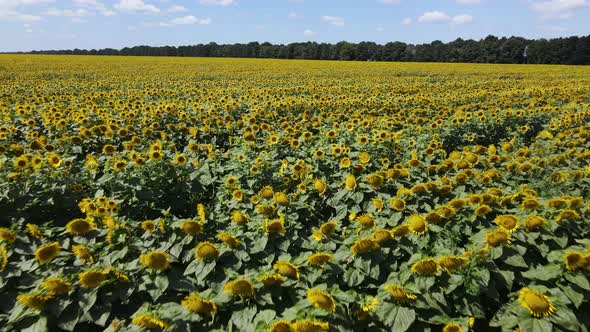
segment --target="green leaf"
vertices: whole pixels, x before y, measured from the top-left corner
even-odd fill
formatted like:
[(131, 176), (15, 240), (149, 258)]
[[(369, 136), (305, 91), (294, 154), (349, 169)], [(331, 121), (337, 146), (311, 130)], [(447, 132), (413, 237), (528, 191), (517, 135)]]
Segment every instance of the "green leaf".
[(588, 280), (583, 274), (574, 272), (570, 272), (572, 273), (565, 273), (564, 275), (565, 279), (566, 279), (576, 285), (586, 290), (590, 290), (590, 284)]
[(376, 312), (376, 314), (382, 323), (387, 326), (391, 328), (391, 331), (407, 331), (415, 320), (416, 316), (414, 310), (391, 303), (385, 302)]
[(556, 312), (550, 316), (550, 320), (555, 324), (567, 330), (572, 331), (579, 331), (580, 325), (577, 318), (575, 314), (565, 307), (561, 307), (557, 309), (556, 308)]
[(519, 326), (522, 331), (541, 332), (553, 332), (553, 325), (549, 320), (544, 318), (542, 319), (532, 318), (532, 317), (520, 321)]
[(516, 254), (509, 257), (505, 260), (506, 264), (516, 267), (519, 267), (528, 268), (528, 265), (522, 256)]
[(562, 270), (561, 266), (554, 264), (549, 264), (551, 265), (540, 266), (536, 268), (523, 272), (522, 276), (528, 279), (546, 281), (558, 278), (562, 274)]
[(49, 331), (47, 324), (47, 317), (45, 316), (40, 316), (38, 320), (34, 323), (28, 327), (21, 330), (23, 332), (40, 332)]

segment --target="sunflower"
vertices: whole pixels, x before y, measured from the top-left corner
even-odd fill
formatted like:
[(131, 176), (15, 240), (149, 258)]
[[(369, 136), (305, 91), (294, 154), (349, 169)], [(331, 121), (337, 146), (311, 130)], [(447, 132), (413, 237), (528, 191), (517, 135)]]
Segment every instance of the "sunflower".
[(50, 262), (57, 257), (60, 251), (60, 246), (58, 242), (55, 242), (47, 244), (41, 246), (36, 249), (35, 253), (35, 257), (37, 261), (41, 264), (46, 264)]
[(382, 200), (378, 198), (373, 198), (372, 197), (371, 202), (373, 206), (377, 212), (381, 212), (383, 210), (384, 204)]
[(467, 258), (459, 256), (443, 256), (438, 260), (438, 264), (442, 267), (447, 271), (449, 272), (453, 272), (462, 268), (469, 263)]
[(240, 246), (241, 242), (239, 239), (232, 235), (226, 232), (220, 232), (216, 237), (223, 242), (229, 247), (234, 249)]
[(40, 284), (40, 288), (46, 290), (50, 295), (55, 296), (66, 294), (70, 291), (72, 287), (71, 283), (67, 280), (59, 277), (49, 277)]
[(367, 176), (367, 182), (372, 188), (376, 190), (382, 187), (384, 183), (384, 177), (380, 174), (374, 173)]
[(569, 252), (565, 254), (564, 260), (565, 266), (567, 270), (572, 271), (577, 271), (577, 270), (586, 268), (588, 266), (588, 262), (582, 253), (578, 252)]
[(524, 200), (521, 205), (522, 208), (528, 210), (533, 210), (538, 208), (542, 205), (541, 204), (536, 198), (532, 197)]
[(94, 219), (88, 218), (84, 219), (78, 218), (67, 223), (65, 227), (67, 231), (71, 234), (76, 235), (85, 235), (96, 229), (96, 225), (93, 220)]
[(80, 244), (76, 244), (71, 247), (73, 253), (81, 262), (93, 264), (94, 263), (94, 259), (89, 249), (86, 245)]
[(371, 156), (366, 152), (361, 152), (359, 155), (359, 161), (364, 164), (366, 164), (371, 160)]
[(15, 242), (16, 240), (16, 232), (12, 230), (5, 228), (0, 228), (0, 240), (11, 244)]
[(30, 309), (37, 311), (42, 311), (45, 307), (46, 302), (50, 300), (51, 296), (37, 292), (28, 292), (30, 293), (21, 294), (17, 296), (17, 300), (19, 304)]
[(550, 298), (541, 292), (531, 289), (525, 287), (520, 290), (518, 298), (521, 306), (529, 311), (531, 315), (538, 318), (545, 317), (549, 316), (555, 312), (555, 308)]
[(183, 232), (184, 234), (192, 236), (195, 236), (199, 234), (203, 231), (203, 223), (192, 219), (190, 219), (183, 221), (179, 226), (179, 227)]
[(213, 315), (217, 312), (217, 305), (212, 301), (208, 299), (202, 297), (195, 293), (191, 293), (182, 300), (181, 304), (187, 311), (198, 314), (205, 317), (209, 317)]
[(231, 216), (230, 218), (232, 222), (238, 225), (243, 225), (247, 223), (249, 221), (247, 217), (238, 210), (234, 210), (231, 212)]
[(118, 149), (114, 146), (109, 144), (105, 144), (107, 145), (104, 145), (102, 151), (104, 155), (113, 155), (117, 150)]
[(179, 166), (177, 167), (182, 167), (186, 165), (188, 161), (187, 157), (183, 154), (181, 153), (177, 153), (174, 158), (174, 165)]
[(140, 314), (136, 316), (132, 319), (132, 324), (143, 328), (152, 329), (167, 329), (171, 325), (165, 321), (160, 319), (152, 314), (147, 313), (145, 314)]
[(157, 227), (155, 223), (151, 220), (146, 220), (141, 223), (141, 227), (144, 231), (148, 233), (152, 233), (155, 232)]
[(413, 294), (409, 292), (404, 288), (402, 286), (396, 285), (385, 285), (384, 288), (392, 297), (398, 304), (403, 305), (404, 305), (417, 298), (416, 295)]
[(486, 204), (483, 204), (476, 208), (474, 212), (476, 216), (481, 217), (482, 217), (488, 214), (493, 211), (491, 207), (490, 206)]
[(528, 232), (536, 230), (544, 226), (546, 222), (546, 219), (540, 216), (532, 215), (525, 220), (525, 230)]
[(0, 245), (0, 272), (4, 271), (6, 268), (8, 261), (8, 253), (6, 248), (3, 244), (1, 247)]
[(401, 225), (397, 227), (396, 227), (393, 229), (391, 231), (395, 238), (396, 237), (402, 237), (407, 235), (410, 231), (409, 226), (407, 225)]
[(323, 253), (319, 252), (321, 253), (316, 253), (311, 255), (307, 260), (308, 263), (313, 266), (322, 266), (332, 260), (333, 256), (332, 254), (328, 253)]
[(227, 187), (232, 188), (236, 187), (239, 184), (239, 180), (234, 176), (230, 176), (226, 178), (225, 183)]
[(306, 319), (304, 320), (298, 320), (291, 324), (291, 330), (294, 332), (314, 332), (329, 331), (329, 323), (321, 321), (315, 320)]
[(420, 276), (435, 276), (439, 271), (440, 266), (434, 259), (428, 258), (429, 259), (424, 259), (413, 264), (411, 267), (412, 272)]
[(356, 179), (353, 174), (348, 174), (345, 179), (344, 184), (345, 188), (349, 191), (353, 191), (355, 190), (357, 185), (356, 183)]
[(259, 192), (259, 196), (260, 196), (266, 199), (272, 199), (274, 195), (274, 191), (272, 187), (273, 186), (264, 186)]
[(452, 322), (448, 323), (443, 327), (443, 328), (442, 332), (463, 332), (463, 328), (459, 324)]
[(367, 213), (363, 214), (355, 217), (354, 220), (361, 225), (363, 229), (369, 229), (374, 227), (375, 225), (375, 219), (371, 214)]
[(270, 220), (267, 219), (265, 222), (265, 230), (267, 235), (276, 234), (278, 234), (282, 236), (286, 234), (285, 221), (284, 216), (281, 215), (279, 218)]
[(505, 231), (505, 230), (500, 229), (495, 231), (489, 232), (485, 234), (485, 240), (488, 246), (494, 247), (498, 247), (502, 245), (506, 245), (511, 243), (511, 238), (510, 233)]
[(147, 268), (153, 271), (163, 271), (169, 268), (169, 260), (168, 255), (165, 251), (155, 250), (144, 254), (140, 254), (140, 262)]
[(394, 197), (390, 199), (390, 204), (393, 209), (397, 211), (404, 211), (406, 208), (406, 202), (402, 199)]
[(163, 157), (162, 153), (161, 151), (151, 150), (148, 155), (150, 160), (157, 161), (162, 159)]
[(28, 168), (30, 165), (30, 163), (26, 155), (22, 155), (22, 156), (16, 158), (13, 163), (14, 168), (16, 168), (20, 170), (24, 170)]
[(331, 313), (335, 313), (336, 304), (335, 300), (330, 294), (322, 290), (318, 289), (309, 289), (307, 292), (307, 300), (315, 307)]
[(298, 267), (294, 265), (289, 262), (281, 260), (279, 260), (273, 265), (273, 269), (274, 269), (280, 274), (286, 277), (288, 277), (295, 280), (298, 280), (300, 276), (299, 273)]
[(206, 261), (215, 260), (219, 257), (219, 251), (216, 245), (208, 241), (204, 241), (199, 243), (194, 250), (195, 252), (195, 256), (198, 260), (202, 261)]
[(393, 240), (393, 236), (391, 231), (384, 229), (378, 229), (372, 232), (372, 238), (378, 245), (383, 245), (392, 240)]
[(238, 296), (242, 298), (250, 298), (254, 297), (255, 293), (254, 287), (252, 283), (249, 279), (238, 279), (227, 282), (224, 286), (224, 292), (232, 296)]
[(314, 184), (313, 184), (315, 189), (320, 195), (324, 195), (327, 189), (327, 185), (326, 182), (321, 179), (317, 178), (314, 180)]
[(271, 274), (265, 275), (259, 278), (258, 280), (263, 283), (266, 287), (270, 287), (281, 283), (285, 280), (283, 276), (281, 274), (277, 274), (275, 273), (276, 274)]
[(260, 204), (256, 206), (256, 209), (257, 213), (263, 216), (268, 217), (272, 216), (275, 212), (276, 210), (274, 206), (275, 205), (270, 205)]
[(355, 241), (351, 248), (353, 255), (360, 255), (368, 253), (379, 249), (380, 247), (378, 243), (371, 238), (365, 238)]
[(268, 329), (267, 332), (291, 332), (291, 324), (289, 321), (285, 320), (277, 320), (279, 321), (274, 321)]
[(577, 211), (567, 209), (569, 210), (564, 210), (560, 212), (559, 216), (557, 218), (557, 222), (561, 223), (562, 221), (567, 220), (575, 220), (579, 218), (580, 217)]
[(231, 194), (234, 201), (239, 202), (240, 202), (244, 199), (244, 195), (240, 189), (234, 189)]
[(95, 288), (99, 286), (109, 278), (108, 274), (102, 271), (96, 270), (88, 270), (83, 272), (78, 275), (78, 280), (82, 288), (90, 289)]
[(511, 215), (499, 215), (495, 218), (495, 222), (500, 228), (501, 229), (511, 233), (515, 232), (518, 228), (519, 226), (519, 219), (514, 215), (509, 214)]
[(346, 168), (350, 167), (352, 163), (349, 157), (343, 157), (340, 161), (340, 167), (342, 168)]
[(417, 214), (412, 214), (408, 219), (407, 224), (410, 231), (412, 232), (420, 235), (425, 234), (428, 229), (428, 222), (421, 216)]

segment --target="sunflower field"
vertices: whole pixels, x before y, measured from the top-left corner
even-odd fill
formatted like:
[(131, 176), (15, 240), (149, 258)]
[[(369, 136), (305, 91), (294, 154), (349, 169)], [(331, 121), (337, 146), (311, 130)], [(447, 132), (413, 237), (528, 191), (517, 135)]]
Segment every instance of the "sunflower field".
[(0, 331), (265, 331), (274, 332), (359, 331), (590, 331), (590, 67), (464, 64), (391, 63), (179, 58), (0, 55)]

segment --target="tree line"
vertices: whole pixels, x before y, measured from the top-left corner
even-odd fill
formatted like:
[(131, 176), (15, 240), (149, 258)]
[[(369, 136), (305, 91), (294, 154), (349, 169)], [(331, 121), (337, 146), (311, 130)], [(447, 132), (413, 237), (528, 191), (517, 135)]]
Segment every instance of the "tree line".
[(109, 55), (126, 56), (168, 56), (191, 57), (226, 57), (331, 60), (382, 61), (425, 62), (441, 62), (539, 64), (590, 64), (590, 36), (544, 39), (527, 39), (520, 37), (501, 38), (491, 35), (478, 41), (473, 39), (465, 40), (460, 38), (447, 43), (438, 40), (423, 44), (409, 44), (401, 42), (390, 42), (383, 45), (372, 42), (351, 43), (344, 41), (333, 44), (328, 43), (304, 42), (285, 44), (277, 44), (253, 42), (248, 43), (226, 44), (209, 43), (186, 46), (142, 46), (126, 47), (119, 50), (110, 48), (86, 50), (79, 49), (65, 50), (31, 51), (31, 54)]

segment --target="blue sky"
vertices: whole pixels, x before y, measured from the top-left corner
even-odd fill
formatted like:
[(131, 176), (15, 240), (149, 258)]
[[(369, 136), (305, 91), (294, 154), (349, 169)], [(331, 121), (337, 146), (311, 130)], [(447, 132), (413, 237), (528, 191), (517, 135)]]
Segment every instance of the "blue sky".
[(0, 0), (0, 51), (25, 51), (37, 49), (103, 48), (107, 47), (118, 48), (137, 45), (186, 45), (211, 42), (228, 43), (256, 41), (278, 43), (302, 41), (333, 42), (344, 40), (356, 42), (366, 40), (382, 43), (393, 41), (420, 43), (436, 40), (450, 41), (459, 37), (479, 39), (489, 34), (500, 36), (514, 35), (535, 38), (590, 34), (590, 0), (331, 0)]

